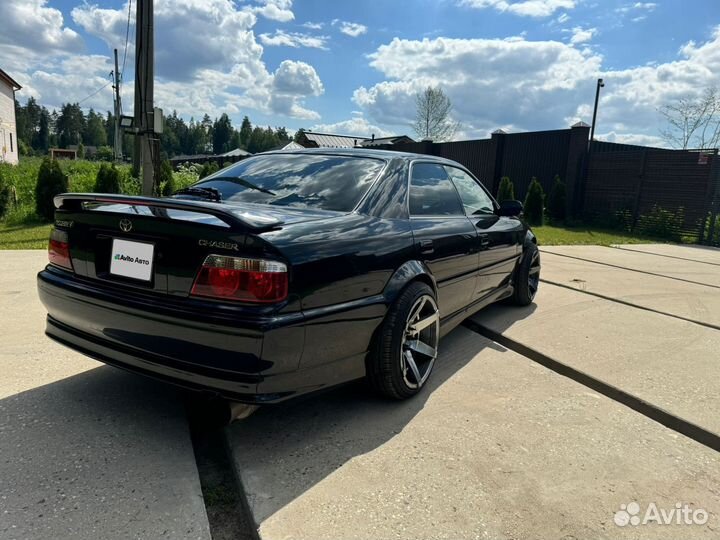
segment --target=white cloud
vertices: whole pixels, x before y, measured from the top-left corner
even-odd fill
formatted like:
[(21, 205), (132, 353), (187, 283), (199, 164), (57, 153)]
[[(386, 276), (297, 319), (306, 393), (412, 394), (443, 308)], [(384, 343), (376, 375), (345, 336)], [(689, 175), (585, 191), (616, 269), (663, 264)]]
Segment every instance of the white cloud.
[(319, 96), (324, 93), (324, 87), (314, 68), (305, 62), (284, 60), (274, 73), (272, 89), (270, 100), (271, 108), (276, 112), (297, 118), (316, 120), (320, 118), (319, 114), (304, 107), (302, 102), (305, 97)]
[(542, 17), (547, 17), (553, 15), (556, 10), (563, 9), (573, 9), (576, 3), (575, 0), (521, 0), (517, 1), (507, 0), (461, 0), (461, 5), (465, 5), (476, 9), (492, 8), (501, 12), (508, 12), (519, 16)]
[(321, 22), (315, 22), (307, 21), (309, 22), (302, 23), (301, 26), (305, 28), (315, 30), (319, 30), (323, 28), (325, 23)]
[(568, 21), (571, 17), (566, 13), (562, 13), (556, 20), (557, 23), (562, 24), (563, 24)]
[(616, 12), (623, 14), (633, 11), (645, 11), (649, 12), (654, 11), (658, 4), (651, 2), (636, 2), (626, 4), (615, 9)]
[(250, 6), (245, 8), (245, 10), (262, 16), (268, 19), (283, 22), (288, 22), (294, 20), (294, 15), (290, 8), (292, 7), (292, 0), (260, 0), (260, 6)]
[(572, 35), (570, 41), (572, 45), (583, 43), (590, 41), (597, 32), (597, 28), (586, 28), (576, 27), (572, 29)]
[(27, 83), (26, 71), (29, 65), (50, 66), (55, 58), (65, 54), (81, 52), (84, 48), (84, 41), (78, 33), (66, 26), (62, 13), (58, 9), (47, 7), (47, 0), (0, 0), (0, 57), (2, 61), (2, 68), (23, 84), (23, 77)]
[(394, 135), (395, 133), (386, 130), (367, 121), (364, 117), (357, 115), (350, 119), (333, 123), (316, 124), (311, 127), (312, 131), (329, 133), (362, 137), (371, 137), (373, 133), (376, 138)]
[(323, 49), (327, 50), (327, 44), (328, 36), (322, 36), (291, 32), (286, 32), (278, 28), (274, 34), (263, 33), (259, 35), (260, 40), (264, 45), (271, 46), (287, 46), (295, 48), (303, 47)]
[[(308, 95), (313, 95), (322, 85), (316, 71), (297, 69), (294, 87), (287, 84), (287, 68), (283, 62), (275, 73), (270, 73), (263, 59), (263, 48), (253, 32), (259, 16), (285, 22), (293, 19), (291, 0), (269, 0), (242, 5), (226, 0), (155, 0), (155, 100), (158, 105), (187, 116), (208, 112), (211, 116), (251, 108), (262, 112), (306, 119), (319, 117), (317, 113), (306, 108), (301, 104)], [(72, 10), (73, 20), (86, 31), (104, 40), (110, 48), (124, 46), (127, 8), (126, 4), (118, 9), (103, 9), (85, 3)], [(277, 30), (274, 34), (261, 34), (259, 41), (270, 46), (281, 45), (325, 48), (326, 37)], [(124, 103), (131, 107), (132, 80), (125, 76)], [(309, 76), (310, 91), (300, 86), (302, 76)], [(127, 72), (132, 71), (134, 44), (129, 47), (129, 66)], [(286, 87), (282, 95), (274, 95), (278, 86)]]
[[(20, 82), (24, 85), (19, 95), (28, 97), (32, 95), (42, 104), (51, 108), (58, 108), (62, 103), (85, 100), (80, 105), (85, 108), (94, 108), (101, 111), (112, 109), (112, 87), (108, 85), (109, 79), (108, 74), (113, 69), (109, 57), (98, 55), (74, 55), (67, 57), (60, 61), (51, 69), (37, 69), (28, 75), (24, 74)], [(92, 92), (104, 87), (100, 92), (91, 96)]]
[(371, 86), (355, 89), (353, 99), (370, 121), (392, 131), (406, 130), (413, 120), (415, 111), (414, 96), (426, 86), (440, 85), (453, 102), (455, 119), (462, 123), (463, 137), (485, 137), (496, 128), (505, 126), (514, 131), (562, 128), (581, 120), (590, 122), (596, 79), (602, 76), (606, 82), (601, 94), (598, 123), (600, 133), (615, 133), (616, 140), (651, 141), (656, 145), (661, 122), (657, 109), (665, 104), (671, 103), (684, 96), (695, 97), (707, 86), (720, 84), (720, 25), (705, 43), (688, 42), (681, 48), (675, 61), (620, 70), (603, 69), (601, 55), (590, 49), (556, 41), (540, 41), (488, 39), (473, 39), (393, 40), (370, 55), (370, 65), (379, 71), (384, 80)]
[(361, 35), (367, 33), (368, 27), (359, 23), (337, 20), (339, 19), (332, 20), (332, 26), (338, 26), (339, 30), (343, 33), (351, 37), (357, 37)]

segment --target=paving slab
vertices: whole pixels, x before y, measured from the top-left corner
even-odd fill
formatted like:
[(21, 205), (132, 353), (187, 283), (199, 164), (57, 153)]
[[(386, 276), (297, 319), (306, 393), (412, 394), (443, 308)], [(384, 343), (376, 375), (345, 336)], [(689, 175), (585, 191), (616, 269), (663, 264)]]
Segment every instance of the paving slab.
[[(542, 282), (534, 304), (526, 308), (494, 305), (473, 316), (473, 321), (561, 362), (620, 388), (669, 412), (720, 435), (720, 366), (718, 359), (720, 344), (720, 331), (559, 287)], [(547, 259), (543, 264), (544, 270), (548, 265)]]
[[(681, 317), (703, 324), (712, 325), (720, 329), (720, 291), (706, 286), (645, 274), (597, 264), (574, 258), (551, 256), (543, 257), (542, 279), (556, 284), (573, 288), (583, 292), (596, 294), (662, 312), (672, 316)], [(720, 273), (720, 267), (715, 269)]]
[(0, 344), (0, 520), (0, 536), (3, 540), (65, 538), (173, 538), (210, 540), (210, 534), (191, 442), (182, 405), (174, 388), (100, 364), (50, 341), (43, 333), (45, 314), (35, 291), (35, 273), (45, 265), (45, 251), (1, 251), (0, 256), (0, 313), (3, 323), (3, 338)]
[[(383, 539), (668, 538), (714, 538), (720, 527), (719, 454), (462, 327), (443, 339), (435, 370), (424, 392), (405, 402), (386, 401), (367, 394), (363, 387), (352, 386), (303, 401), (260, 410), (247, 420), (227, 429), (235, 463), (262, 539)], [(686, 502), (709, 513), (707, 525), (617, 526), (613, 515), (632, 500), (639, 503), (642, 511), (651, 503), (667, 509)]]
[(557, 259), (561, 256), (578, 258), (604, 265), (610, 269), (611, 265), (632, 271), (650, 273), (664, 276), (669, 283), (673, 279), (694, 282), (706, 285), (709, 293), (712, 289), (717, 292), (720, 290), (720, 274), (714, 266), (689, 260), (683, 260), (667, 257), (653, 257), (643, 253), (603, 246), (541, 246), (541, 251), (547, 255), (543, 262), (546, 263)]
[(628, 251), (636, 251), (652, 255), (693, 260), (699, 262), (720, 265), (720, 248), (707, 246), (668, 244), (615, 244), (611, 247)]

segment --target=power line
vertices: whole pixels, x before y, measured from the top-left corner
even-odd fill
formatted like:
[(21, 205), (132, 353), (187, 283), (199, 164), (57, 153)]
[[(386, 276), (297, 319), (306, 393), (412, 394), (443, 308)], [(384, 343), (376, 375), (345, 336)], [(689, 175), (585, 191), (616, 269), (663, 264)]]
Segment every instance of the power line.
[(126, 39), (124, 49), (122, 67), (121, 75), (124, 76), (124, 72), (125, 68), (127, 53), (129, 38), (129, 34), (131, 18), (131, 12), (132, 0), (128, 0), (128, 16), (126, 30)]
[(114, 82), (111, 80), (81, 100), (77, 102), (78, 105), (99, 93), (102, 90)]

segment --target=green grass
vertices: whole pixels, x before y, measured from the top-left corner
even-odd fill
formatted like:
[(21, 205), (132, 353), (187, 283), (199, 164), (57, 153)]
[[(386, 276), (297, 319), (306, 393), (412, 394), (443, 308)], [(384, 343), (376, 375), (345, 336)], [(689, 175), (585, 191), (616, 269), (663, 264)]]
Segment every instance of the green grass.
[(48, 244), (48, 240), (52, 224), (33, 222), (26, 224), (20, 224), (12, 225), (0, 224), (0, 250), (17, 249), (46, 249)]
[(659, 239), (621, 231), (584, 226), (570, 227), (561, 227), (546, 225), (532, 228), (537, 237), (539, 245), (598, 245), (607, 246), (611, 244), (667, 243), (667, 240)]

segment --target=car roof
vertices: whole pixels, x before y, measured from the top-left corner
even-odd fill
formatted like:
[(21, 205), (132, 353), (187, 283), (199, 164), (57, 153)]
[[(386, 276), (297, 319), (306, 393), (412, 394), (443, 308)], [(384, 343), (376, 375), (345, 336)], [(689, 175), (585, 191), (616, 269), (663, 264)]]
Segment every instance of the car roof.
[(374, 158), (379, 159), (400, 159), (411, 160), (420, 159), (444, 164), (458, 166), (457, 162), (447, 159), (430, 155), (390, 150), (384, 150), (368, 148), (315, 148), (300, 150), (282, 150), (266, 152), (257, 155), (280, 154), (310, 154), (331, 155)]

